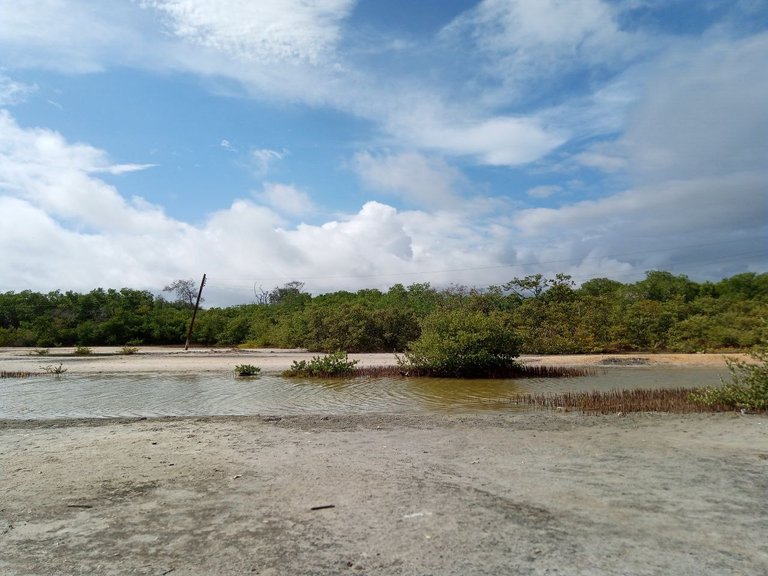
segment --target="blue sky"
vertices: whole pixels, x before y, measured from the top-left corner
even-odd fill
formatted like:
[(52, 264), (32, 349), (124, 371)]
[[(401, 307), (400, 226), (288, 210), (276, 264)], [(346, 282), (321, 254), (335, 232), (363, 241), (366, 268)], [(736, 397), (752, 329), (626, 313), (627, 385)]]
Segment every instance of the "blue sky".
[(256, 289), (299, 279), (312, 292), (426, 282), (486, 286), (529, 274), (566, 272), (579, 281), (601, 276), (630, 282), (656, 268), (704, 280), (768, 268), (768, 2), (764, 0), (719, 1), (483, 0), (269, 0), (0, 1), (0, 290), (79, 290), (126, 286), (157, 291), (175, 279), (208, 276), (208, 304), (249, 303)]

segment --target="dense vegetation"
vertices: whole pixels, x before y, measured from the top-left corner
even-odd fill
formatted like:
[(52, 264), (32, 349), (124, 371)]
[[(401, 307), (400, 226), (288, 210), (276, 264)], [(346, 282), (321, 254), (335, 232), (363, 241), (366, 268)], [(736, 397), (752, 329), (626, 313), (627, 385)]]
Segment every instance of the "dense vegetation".
[[(714, 283), (700, 283), (662, 271), (651, 271), (643, 281), (625, 284), (604, 278), (593, 279), (576, 288), (568, 275), (558, 275), (550, 279), (535, 275), (482, 289), (457, 286), (439, 290), (427, 284), (395, 285), (385, 292), (374, 289), (310, 296), (297, 281), (264, 293), (257, 303), (200, 311), (195, 325), (193, 343), (205, 345), (248, 345), (260, 347), (305, 348), (314, 351), (394, 351), (420, 354), (428, 349), (428, 340), (466, 321), (499, 339), (498, 326), (504, 327), (501, 345), (512, 353), (577, 353), (637, 351), (673, 351), (688, 352), (752, 348), (765, 339), (768, 314), (768, 274), (743, 273)], [(119, 345), (182, 344), (192, 314), (189, 298), (181, 292), (175, 302), (149, 292), (124, 288), (120, 290), (97, 289), (85, 294), (58, 291), (44, 294), (29, 291), (0, 293), (0, 346)], [(507, 361), (501, 351), (477, 362)], [(450, 345), (466, 345), (470, 352), (475, 344), (460, 337)], [(416, 344), (424, 330), (426, 344)]]

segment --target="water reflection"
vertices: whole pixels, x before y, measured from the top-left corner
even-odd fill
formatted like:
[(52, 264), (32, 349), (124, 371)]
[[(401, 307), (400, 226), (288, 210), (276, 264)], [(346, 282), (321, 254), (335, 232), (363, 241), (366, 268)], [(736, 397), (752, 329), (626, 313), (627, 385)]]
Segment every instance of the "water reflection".
[(25, 418), (212, 415), (283, 415), (313, 413), (334, 414), (376, 412), (397, 413), (442, 412), (469, 412), (510, 409), (509, 399), (519, 394), (533, 392), (556, 393), (568, 391), (692, 387), (717, 385), (724, 371), (707, 368), (612, 367), (600, 370), (595, 376), (563, 379), (543, 378), (515, 380), (468, 380), (425, 378), (366, 378), (333, 380), (289, 379), (267, 374), (256, 378), (235, 378), (230, 374), (120, 374), (44, 376), (25, 379), (0, 379), (0, 418)]

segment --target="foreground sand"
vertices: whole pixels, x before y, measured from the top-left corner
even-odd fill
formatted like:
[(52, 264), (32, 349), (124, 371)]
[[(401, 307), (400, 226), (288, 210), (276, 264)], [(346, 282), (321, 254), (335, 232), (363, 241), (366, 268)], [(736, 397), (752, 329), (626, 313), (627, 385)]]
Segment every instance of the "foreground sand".
[[(73, 356), (73, 348), (50, 349), (48, 356), (37, 355), (32, 348), (0, 348), (0, 371), (36, 371), (47, 365), (62, 365), (70, 373), (159, 372), (211, 372), (232, 371), (237, 364), (252, 364), (260, 367), (265, 373), (286, 370), (295, 360), (308, 360), (317, 355), (300, 350), (192, 348), (187, 351), (177, 347), (141, 347), (138, 353), (131, 355), (119, 354), (120, 348), (112, 347), (93, 348), (94, 354), (86, 356)], [(730, 355), (716, 354), (633, 354), (617, 355), (595, 354), (591, 355), (525, 356), (521, 358), (525, 363), (558, 366), (598, 366), (605, 362), (642, 362), (650, 365), (724, 367), (726, 357), (748, 358), (743, 354)], [(395, 354), (349, 354), (350, 358), (359, 361), (359, 366), (396, 365), (397, 361)]]
[(377, 416), (30, 422), (0, 421), (0, 573), (11, 575), (54, 574), (270, 574), (314, 574), (457, 575), (482, 574), (765, 575), (768, 569), (768, 418), (738, 414), (595, 416), (529, 413), (496, 415), (407, 417)]

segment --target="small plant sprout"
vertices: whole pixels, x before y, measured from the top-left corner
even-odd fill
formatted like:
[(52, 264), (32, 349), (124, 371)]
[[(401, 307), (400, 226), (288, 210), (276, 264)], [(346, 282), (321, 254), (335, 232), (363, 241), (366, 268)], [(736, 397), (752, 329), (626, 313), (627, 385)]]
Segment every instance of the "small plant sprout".
[(58, 366), (50, 365), (45, 366), (40, 368), (46, 373), (53, 375), (58, 376), (66, 372), (68, 369), (63, 367), (63, 364), (59, 364)]
[(248, 377), (257, 376), (261, 372), (261, 368), (253, 365), (248, 364), (244, 364), (235, 366), (234, 371), (237, 376), (242, 377)]

